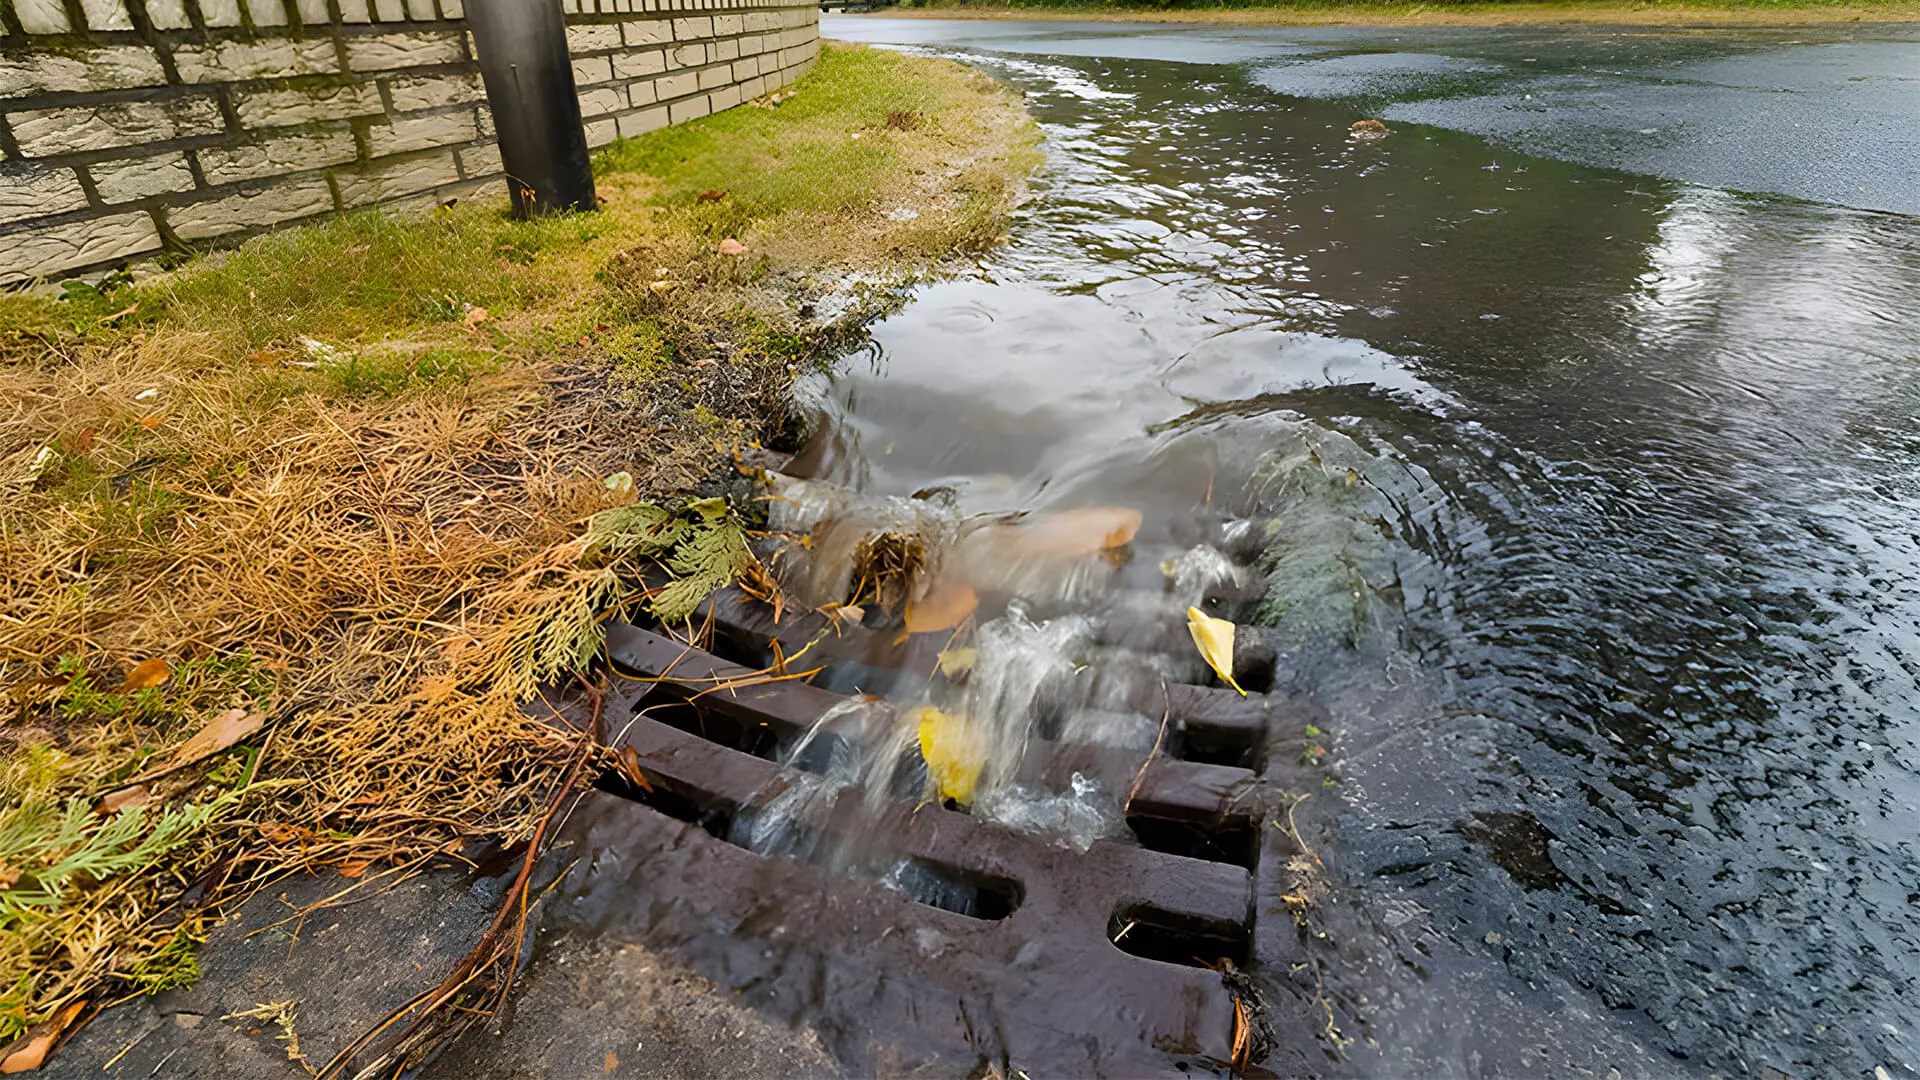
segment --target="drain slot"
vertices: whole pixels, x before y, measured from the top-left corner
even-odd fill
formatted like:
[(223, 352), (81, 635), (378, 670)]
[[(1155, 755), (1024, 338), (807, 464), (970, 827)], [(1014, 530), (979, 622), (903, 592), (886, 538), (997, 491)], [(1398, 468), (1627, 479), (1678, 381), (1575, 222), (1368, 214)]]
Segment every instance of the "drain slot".
[(1248, 820), (1205, 823), (1150, 817), (1135, 814), (1127, 817), (1127, 824), (1144, 848), (1181, 857), (1230, 864), (1252, 870), (1257, 863), (1259, 835), (1256, 825)]
[(697, 826), (718, 839), (730, 840), (737, 808), (703, 793), (678, 787), (659, 779), (649, 778), (650, 786), (644, 788), (634, 784), (615, 771), (607, 771), (596, 780), (594, 786), (599, 790), (649, 807), (671, 818)]
[(1262, 765), (1260, 758), (1259, 732), (1242, 729), (1227, 729), (1191, 727), (1182, 733), (1172, 752), (1172, 756), (1188, 761), (1259, 771)]
[(983, 921), (998, 921), (1011, 915), (1021, 902), (1023, 890), (1017, 882), (999, 876), (982, 874), (915, 856), (904, 861), (887, 877), (887, 883), (919, 903)]
[(683, 695), (677, 687), (664, 684), (657, 693), (660, 700), (653, 699), (643, 710), (646, 717), (718, 745), (766, 760), (777, 760), (781, 747), (781, 738), (770, 725), (714, 708), (705, 708)]
[(1108, 940), (1122, 951), (1137, 957), (1185, 966), (1218, 969), (1222, 961), (1228, 961), (1237, 967), (1245, 967), (1251, 952), (1250, 931), (1243, 925), (1206, 920), (1142, 905), (1123, 907), (1113, 915), (1108, 928)]

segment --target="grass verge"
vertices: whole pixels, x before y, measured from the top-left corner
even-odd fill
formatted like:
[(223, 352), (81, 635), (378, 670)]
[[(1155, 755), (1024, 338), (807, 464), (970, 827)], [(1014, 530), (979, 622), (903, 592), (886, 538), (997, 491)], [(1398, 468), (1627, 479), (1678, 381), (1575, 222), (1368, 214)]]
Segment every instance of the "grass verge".
[[(456, 206), (422, 220), (358, 214), (270, 235), (148, 281), (69, 287), (64, 297), (0, 295), (0, 681), (10, 721), (0, 732), (0, 1040), (194, 977), (193, 946), (218, 908), (288, 871), (332, 864), (353, 876), (529, 834), (573, 747), (522, 706), (597, 650), (599, 616), (641, 604), (678, 605), (736, 565), (738, 515), (722, 503), (684, 498), (726, 463), (728, 448), (782, 432), (794, 372), (830, 360), (907, 281), (954, 254), (994, 243), (1037, 155), (1035, 130), (1010, 93), (953, 63), (834, 45), (793, 92), (609, 148), (597, 157), (602, 210), (572, 217), (513, 223), (498, 204)], [(649, 598), (638, 577), (652, 559), (696, 585)]]
[(985, 4), (961, 0), (903, 0), (899, 7), (886, 9), (880, 14), (943, 18), (1135, 21), (1229, 25), (1519, 26), (1524, 25), (1599, 25), (1665, 27), (1752, 27), (1861, 22), (1910, 22), (1920, 20), (1918, 0), (1844, 0), (1828, 3), (1799, 0), (1562, 0), (1491, 0), (1487, 2), (1370, 2), (1366, 0), (1250, 0), (1246, 2), (1128, 2), (1124, 0), (994, 0)]

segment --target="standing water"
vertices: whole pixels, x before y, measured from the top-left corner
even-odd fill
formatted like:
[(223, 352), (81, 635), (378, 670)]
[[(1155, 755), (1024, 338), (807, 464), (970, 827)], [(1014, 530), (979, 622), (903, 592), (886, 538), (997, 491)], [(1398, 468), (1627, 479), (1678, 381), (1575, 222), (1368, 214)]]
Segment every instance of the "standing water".
[[(1091, 626), (1118, 609), (1174, 627), (1220, 521), (1258, 530), (1260, 553), (1248, 619), (1271, 629), (1281, 685), (1325, 705), (1330, 751), (1299, 821), (1332, 875), (1308, 920), (1341, 1068), (1364, 1074), (1667, 1074), (1916, 1075), (1920, 1055), (1920, 344), (1920, 228), (1912, 217), (1732, 192), (1588, 165), (1579, 145), (1554, 157), (1389, 115), (1387, 139), (1348, 137), (1363, 109), (1289, 66), (1108, 58), (1085, 46), (1079, 58), (962, 51), (1024, 92), (1047, 137), (1049, 163), (1007, 246), (962, 279), (931, 286), (877, 331), (871, 352), (811, 388), (822, 422), (803, 462), (812, 479), (911, 517), (935, 502), (948, 520), (1107, 505), (1141, 512), (1130, 564), (1051, 584), (998, 582), (1026, 600), (981, 630), (979, 678), (955, 709), (999, 718), (994, 740), (1028, 738), (1050, 663), (1076, 664), (1099, 648)], [(888, 789), (912, 747), (854, 707), (808, 785)], [(1385, 52), (1342, 60), (1313, 79), (1388, 70), (1403, 97), (1438, 96), (1488, 63)], [(1083, 778), (1082, 799), (1024, 823), (1074, 842), (1101, 833), (1112, 778)], [(1075, 699), (1086, 739), (1150, 744), (1153, 717)], [(808, 795), (797, 787), (739, 826), (762, 851), (792, 843)], [(1040, 793), (1001, 804), (1003, 819), (1035, 812)], [(869, 727), (898, 741), (860, 758)]]

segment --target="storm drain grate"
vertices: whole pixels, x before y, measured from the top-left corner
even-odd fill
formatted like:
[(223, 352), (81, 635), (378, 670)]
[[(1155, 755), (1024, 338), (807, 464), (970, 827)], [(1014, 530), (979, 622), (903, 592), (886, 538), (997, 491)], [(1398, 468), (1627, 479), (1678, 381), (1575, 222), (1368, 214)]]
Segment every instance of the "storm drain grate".
[[(797, 680), (702, 693), (755, 669), (633, 625), (614, 624), (606, 640), (615, 672), (605, 714), (611, 739), (637, 756), (646, 788), (610, 778), (572, 813), (565, 837), (573, 867), (560, 892), (561, 918), (603, 934), (677, 948), (759, 1007), (820, 1030), (843, 1060), (891, 1072), (929, 1062), (1098, 1075), (1225, 1072), (1254, 1003), (1244, 1001), (1248, 980), (1226, 971), (1273, 970), (1280, 984), (1301, 951), (1285, 895), (1294, 887), (1286, 866), (1299, 852), (1273, 823), (1310, 713), (1288, 699), (1183, 684), (1162, 690), (1171, 736), (1141, 773), (1127, 816), (1137, 843), (1100, 841), (1084, 853), (1060, 849), (985, 820), (933, 805), (883, 807), (879, 827), (903, 858), (889, 889), (809, 862), (761, 856), (730, 842), (740, 813), (786, 781), (776, 759), (844, 696)], [(788, 654), (819, 637), (818, 615), (774, 614), (736, 590), (723, 590), (702, 611), (729, 652), (754, 657), (777, 641)], [(1288, 1076), (1309, 1073), (1315, 1050), (1304, 1011), (1290, 1019), (1285, 1002), (1265, 1001), (1258, 1008), (1283, 1034), (1265, 1066)], [(926, 646), (857, 639), (822, 638), (825, 651), (913, 671), (933, 666)], [(847, 799), (834, 812), (870, 814)]]

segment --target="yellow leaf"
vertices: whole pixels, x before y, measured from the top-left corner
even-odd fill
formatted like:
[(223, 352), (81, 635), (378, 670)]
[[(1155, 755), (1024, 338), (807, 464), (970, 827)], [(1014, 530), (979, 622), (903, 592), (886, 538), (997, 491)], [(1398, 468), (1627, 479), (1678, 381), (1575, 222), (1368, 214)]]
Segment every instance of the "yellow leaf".
[(929, 705), (915, 710), (921, 752), (940, 795), (963, 805), (971, 804), (984, 755), (984, 749), (976, 731), (966, 718), (945, 713)]
[(1210, 616), (1191, 606), (1188, 611), (1190, 632), (1201, 655), (1226, 684), (1246, 697), (1246, 691), (1238, 686), (1233, 677), (1233, 654), (1235, 623)]
[(949, 582), (937, 583), (920, 601), (909, 600), (904, 615), (905, 630), (909, 633), (923, 633), (950, 629), (958, 625), (973, 613), (980, 601), (976, 592), (971, 586)]
[(937, 666), (941, 674), (953, 678), (971, 671), (977, 661), (979, 649), (975, 648), (962, 648), (938, 652), (936, 658)]
[(134, 667), (125, 678), (116, 693), (126, 693), (153, 688), (165, 682), (171, 676), (171, 670), (165, 659), (156, 657), (144, 661)]

